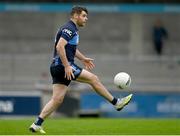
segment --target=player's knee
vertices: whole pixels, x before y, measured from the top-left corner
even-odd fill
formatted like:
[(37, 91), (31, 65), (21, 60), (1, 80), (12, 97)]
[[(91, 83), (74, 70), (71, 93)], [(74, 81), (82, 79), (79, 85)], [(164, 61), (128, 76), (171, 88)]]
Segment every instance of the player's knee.
[(62, 103), (64, 99), (64, 97), (62, 96), (59, 97), (55, 96), (57, 97), (52, 97), (53, 103), (56, 105), (58, 105)]
[(91, 78), (91, 84), (97, 84), (99, 81), (100, 83), (100, 81), (97, 75), (93, 74)]

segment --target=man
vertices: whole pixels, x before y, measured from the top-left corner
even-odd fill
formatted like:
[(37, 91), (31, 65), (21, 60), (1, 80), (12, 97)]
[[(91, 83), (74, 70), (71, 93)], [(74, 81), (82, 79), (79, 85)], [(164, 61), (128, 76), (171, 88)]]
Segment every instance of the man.
[(168, 38), (168, 34), (166, 29), (165, 28), (162, 24), (161, 20), (159, 18), (158, 21), (157, 19), (153, 28), (153, 36), (154, 48), (156, 52), (160, 57), (162, 54), (164, 43), (164, 39), (167, 39)]
[[(100, 81), (96, 75), (88, 71), (92, 69), (96, 66), (93, 63), (93, 59), (87, 57), (82, 54), (77, 48), (77, 47), (79, 40), (78, 27), (84, 27), (88, 19), (87, 14), (88, 16), (88, 12), (86, 8), (77, 6), (72, 8), (70, 21), (60, 28), (56, 36), (53, 61), (50, 68), (51, 73), (53, 82), (53, 94), (51, 99), (45, 106), (37, 119), (30, 127), (30, 131), (35, 132), (39, 131), (41, 133), (45, 133), (41, 126), (43, 122), (52, 112), (56, 110), (58, 106), (62, 103), (65, 95), (67, 91), (68, 85), (70, 84), (71, 80), (75, 80), (79, 82), (86, 83), (90, 84), (95, 91), (100, 95), (104, 97), (107, 100), (114, 105), (117, 110), (120, 110), (131, 101), (132, 93), (128, 96), (121, 99), (118, 99), (112, 96)], [(84, 65), (86, 69), (81, 68), (75, 64), (74, 63), (74, 57), (78, 58)]]

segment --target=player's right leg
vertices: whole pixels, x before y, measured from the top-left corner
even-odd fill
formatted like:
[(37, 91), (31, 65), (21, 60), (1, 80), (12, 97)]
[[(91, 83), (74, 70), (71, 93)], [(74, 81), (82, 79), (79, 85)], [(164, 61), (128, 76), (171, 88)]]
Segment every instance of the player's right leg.
[(104, 97), (104, 98), (110, 102), (112, 101), (114, 97), (111, 95), (111, 94), (105, 87), (101, 82), (98, 77), (94, 74), (84, 69), (83, 69), (81, 73), (77, 79), (75, 79), (79, 82), (86, 83), (90, 84), (95, 91), (100, 95)]
[(129, 95), (125, 97), (120, 99), (120, 98), (117, 99), (114, 97), (112, 95), (105, 87), (101, 82), (96, 75), (84, 69), (83, 69), (81, 73), (77, 79), (76, 80), (83, 83), (87, 83), (91, 85), (95, 91), (106, 99), (113, 104), (116, 109), (117, 110), (119, 111), (125, 107), (130, 101), (132, 97), (132, 94)]
[(56, 110), (58, 106), (62, 103), (65, 95), (67, 91), (67, 86), (62, 84), (53, 84), (53, 93), (52, 97), (48, 103), (46, 104), (36, 121), (30, 126), (29, 130), (32, 132), (36, 132), (45, 133), (45, 132), (41, 126), (43, 121), (54, 111)]

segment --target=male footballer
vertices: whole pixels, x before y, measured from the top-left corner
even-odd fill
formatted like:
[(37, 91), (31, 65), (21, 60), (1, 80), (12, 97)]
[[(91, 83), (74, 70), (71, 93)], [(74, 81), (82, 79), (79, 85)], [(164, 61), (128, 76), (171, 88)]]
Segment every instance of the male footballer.
[[(30, 127), (30, 131), (35, 132), (45, 133), (45, 132), (42, 127), (41, 128), (43, 122), (52, 112), (56, 110), (58, 106), (62, 103), (68, 87), (72, 79), (82, 83), (86, 83), (92, 86), (92, 87), (97, 93), (103, 97), (108, 101), (119, 111), (126, 105), (129, 103), (132, 97), (132, 94), (120, 99), (113, 96), (111, 94), (104, 86), (95, 74), (94, 74), (89, 71), (95, 67), (93, 61), (94, 60), (90, 58), (85, 56), (84, 54), (80, 52), (78, 48), (79, 40), (79, 34), (78, 29), (81, 27), (85, 26), (88, 20), (88, 10), (84, 7), (78, 6), (76, 6), (72, 8), (70, 20), (64, 25), (60, 27), (56, 35), (56, 37), (54, 49), (54, 55), (52, 63), (50, 67), (50, 72), (52, 77), (53, 85), (52, 84), (53, 92), (52, 97), (48, 103), (45, 106), (39, 115), (36, 120)], [(83, 64), (85, 68), (84, 69), (78, 66), (74, 63), (74, 59), (75, 57), (80, 60)]]

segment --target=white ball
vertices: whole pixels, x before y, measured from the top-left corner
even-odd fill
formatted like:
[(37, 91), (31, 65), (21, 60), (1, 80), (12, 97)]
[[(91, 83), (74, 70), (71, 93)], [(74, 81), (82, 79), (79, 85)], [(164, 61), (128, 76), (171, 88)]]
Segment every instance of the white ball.
[(121, 89), (125, 89), (129, 87), (131, 83), (131, 79), (130, 75), (124, 72), (121, 72), (117, 74), (116, 75), (114, 78), (114, 84)]

